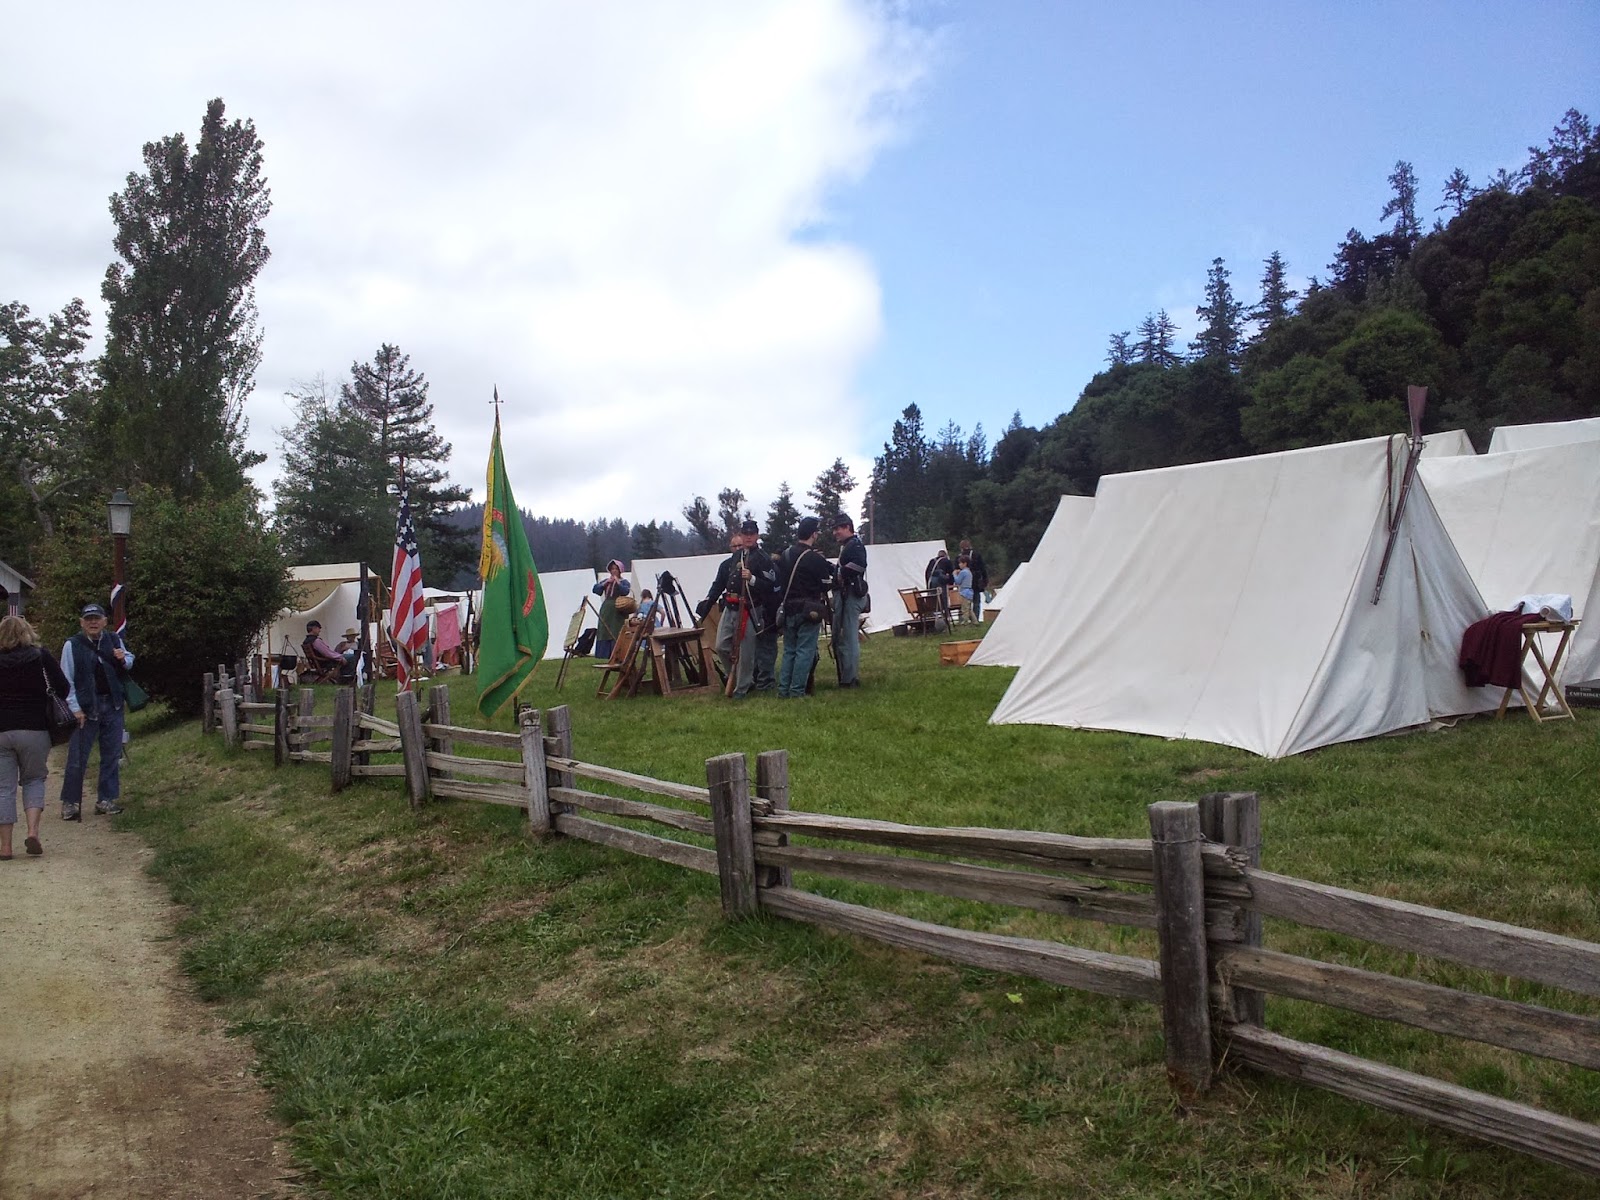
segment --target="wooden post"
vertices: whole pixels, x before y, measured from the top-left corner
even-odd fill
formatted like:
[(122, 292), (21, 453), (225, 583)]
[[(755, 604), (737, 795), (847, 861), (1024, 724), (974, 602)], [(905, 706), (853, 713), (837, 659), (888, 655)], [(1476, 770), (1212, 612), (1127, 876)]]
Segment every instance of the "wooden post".
[[(1259, 867), (1261, 855), (1261, 834), (1259, 800), (1257, 793), (1208, 793), (1199, 799), (1202, 832), (1208, 841), (1234, 846), (1244, 853), (1251, 867)], [(1222, 1015), (1231, 1022), (1264, 1025), (1266, 994), (1260, 991), (1226, 985), (1223, 990), (1228, 1000)], [(1263, 943), (1263, 920), (1260, 914), (1241, 907), (1239, 915), (1239, 940), (1242, 945), (1260, 947)]]
[(239, 713), (234, 695), (231, 689), (224, 688), (217, 696), (220, 722), (224, 745), (230, 749), (238, 748), (240, 737), (238, 722)]
[(430, 798), (431, 790), (426, 756), (426, 745), (419, 704), (415, 692), (408, 690), (396, 693), (397, 721), (401, 737), (405, 776), (410, 803), (413, 809), (419, 809)]
[[(428, 718), (429, 724), (450, 725), (450, 697), (448, 685), (440, 684), (431, 687), (429, 691)], [(454, 753), (453, 738), (446, 736), (436, 736), (429, 739), (429, 747), (437, 753), (450, 754)], [(441, 769), (437, 771), (441, 778), (451, 778), (452, 772)]]
[(202, 685), (202, 733), (208, 735), (215, 731), (217, 726), (215, 706), (216, 688), (216, 678), (214, 673), (208, 672), (203, 674)]
[(253, 687), (249, 680), (249, 668), (247, 659), (240, 659), (235, 664), (235, 670), (236, 690), (241, 700), (255, 702), (256, 698)]
[(281, 768), (288, 759), (289, 743), (289, 732), (288, 687), (280, 686), (275, 693), (274, 726), (274, 765)]
[(331, 786), (333, 791), (337, 792), (348, 786), (352, 778), (352, 749), (357, 731), (355, 719), (356, 709), (355, 689), (351, 687), (341, 687), (336, 690), (332, 734), (331, 757)]
[[(547, 736), (555, 742), (555, 756), (568, 759), (573, 759), (573, 741), (570, 710), (569, 706), (561, 705), (545, 711), (543, 723)], [(575, 775), (570, 771), (547, 768), (548, 786), (571, 788), (575, 786)]]
[(314, 690), (309, 687), (304, 687), (299, 690), (298, 701), (298, 710), (290, 726), (292, 737), (288, 747), (291, 761), (297, 764), (302, 761), (293, 757), (295, 753), (305, 751), (307, 744), (307, 729), (298, 718), (311, 716), (315, 714), (316, 698)]
[(747, 765), (744, 755), (736, 753), (707, 759), (707, 773), (723, 913), (727, 918), (736, 918), (752, 914), (757, 910), (753, 831)]
[[(757, 773), (756, 796), (770, 801), (775, 812), (789, 811), (789, 792), (788, 757), (786, 750), (760, 752), (757, 757)], [(788, 867), (766, 867), (760, 872), (757, 882), (760, 887), (792, 887), (792, 869)], [(783, 847), (789, 844), (788, 834), (762, 832), (755, 837), (764, 842), (770, 838), (773, 845)]]
[(549, 798), (545, 751), (539, 711), (532, 708), (523, 708), (520, 715), (521, 752), (524, 766), (529, 828), (535, 836), (544, 836), (552, 831), (552, 818)]
[[(376, 685), (369, 682), (361, 687), (357, 693), (357, 711), (369, 715), (375, 715)], [(353, 765), (370, 766), (370, 751), (361, 751), (353, 754)], [(352, 741), (363, 741), (364, 732), (358, 723), (353, 723)]]
[(1213, 1072), (1208, 988), (1209, 984), (1200, 817), (1197, 805), (1161, 801), (1148, 807), (1154, 854), (1154, 876), (1161, 973), (1163, 1024), (1168, 1079), (1185, 1103), (1210, 1087)]

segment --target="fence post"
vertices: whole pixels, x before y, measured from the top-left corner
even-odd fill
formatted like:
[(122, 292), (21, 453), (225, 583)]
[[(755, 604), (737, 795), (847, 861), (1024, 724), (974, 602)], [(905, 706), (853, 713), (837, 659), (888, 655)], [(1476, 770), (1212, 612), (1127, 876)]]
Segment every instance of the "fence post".
[[(430, 687), (427, 721), (433, 725), (450, 725), (450, 697), (448, 685), (438, 684)], [(431, 736), (428, 740), (429, 747), (437, 753), (453, 754), (453, 737), (445, 736)], [(451, 778), (453, 773), (443, 768), (436, 771), (441, 778)]]
[(216, 727), (215, 699), (216, 693), (216, 678), (213, 673), (209, 672), (203, 674), (202, 685), (202, 733), (208, 735), (215, 731)]
[[(1251, 867), (1259, 867), (1261, 855), (1261, 835), (1259, 799), (1255, 792), (1241, 793), (1209, 793), (1199, 798), (1202, 831), (1207, 841), (1233, 846), (1242, 852)], [(1266, 994), (1260, 991), (1236, 987), (1219, 979), (1226, 1002), (1223, 1012), (1233, 1023), (1264, 1025)], [(1263, 944), (1263, 921), (1261, 915), (1240, 906), (1238, 920), (1239, 942), (1244, 945), (1258, 947)]]
[(238, 748), (240, 739), (240, 732), (238, 726), (239, 713), (234, 694), (231, 689), (225, 688), (217, 696), (220, 721), (224, 745), (230, 749)]
[[(358, 694), (356, 710), (370, 716), (375, 715), (376, 686), (373, 682), (362, 686)], [(353, 754), (353, 764), (363, 766), (370, 765), (370, 751), (360, 751)], [(362, 741), (362, 730), (358, 721), (353, 721), (352, 742)]]
[(431, 792), (428, 766), (426, 760), (426, 746), (419, 704), (414, 691), (406, 690), (396, 694), (397, 722), (401, 737), (405, 776), (409, 800), (413, 809), (418, 809), (429, 799)]
[(753, 914), (757, 909), (753, 834), (747, 764), (744, 754), (734, 753), (707, 759), (707, 774), (723, 913), (729, 919)]
[(241, 658), (235, 664), (236, 691), (242, 701), (254, 702), (253, 688), (249, 680), (249, 668), (247, 660)]
[(309, 687), (304, 687), (299, 690), (298, 699), (298, 707), (289, 725), (290, 739), (287, 745), (290, 761), (298, 765), (301, 759), (295, 757), (297, 753), (303, 753), (307, 746), (307, 728), (299, 718), (314, 716), (316, 702), (315, 691)]
[[(546, 734), (554, 743), (554, 752), (557, 757), (568, 759), (574, 758), (570, 706), (562, 705), (546, 710), (543, 715), (543, 723)], [(547, 787), (575, 787), (576, 781), (573, 771), (547, 767)]]
[(287, 687), (281, 686), (275, 691), (274, 726), (274, 766), (279, 767), (284, 765), (288, 758), (288, 734), (289, 730), (288, 693)]
[(357, 731), (355, 719), (355, 690), (351, 687), (341, 687), (336, 690), (332, 732), (330, 763), (332, 791), (339, 792), (351, 782), (352, 748)]
[(520, 714), (521, 751), (525, 772), (525, 785), (530, 832), (537, 836), (548, 835), (552, 829), (552, 818), (548, 787), (545, 750), (539, 710), (525, 707)]
[[(789, 792), (788, 755), (786, 749), (760, 752), (757, 757), (756, 796), (770, 802), (774, 812), (787, 812), (790, 806)], [(787, 867), (767, 867), (760, 870), (757, 881), (759, 887), (792, 887), (792, 870)], [(763, 831), (754, 835), (754, 840), (761, 844), (782, 847), (789, 845), (788, 834)]]
[(1197, 805), (1161, 801), (1148, 808), (1154, 855), (1154, 878), (1160, 958), (1163, 1025), (1168, 1080), (1185, 1102), (1209, 1088), (1213, 1077), (1200, 817)]

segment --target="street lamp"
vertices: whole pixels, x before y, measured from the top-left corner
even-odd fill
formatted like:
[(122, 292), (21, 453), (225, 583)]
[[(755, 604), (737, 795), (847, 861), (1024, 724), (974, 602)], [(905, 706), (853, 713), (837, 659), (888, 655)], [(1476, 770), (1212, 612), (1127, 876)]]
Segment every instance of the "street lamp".
[(114, 549), (113, 574), (114, 591), (112, 621), (113, 628), (120, 631), (125, 623), (124, 585), (126, 581), (126, 550), (127, 538), (130, 532), (133, 503), (124, 489), (119, 487), (114, 492), (108, 502), (109, 524)]

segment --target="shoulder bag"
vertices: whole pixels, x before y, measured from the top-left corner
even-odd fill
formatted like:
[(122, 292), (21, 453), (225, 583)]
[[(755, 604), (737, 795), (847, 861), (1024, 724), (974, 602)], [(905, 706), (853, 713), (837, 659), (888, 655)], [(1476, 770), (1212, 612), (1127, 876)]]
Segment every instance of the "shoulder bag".
[(67, 742), (78, 727), (77, 719), (64, 699), (57, 695), (50, 682), (47, 670), (41, 661), (41, 673), (44, 681), (46, 719), (52, 745), (61, 745)]

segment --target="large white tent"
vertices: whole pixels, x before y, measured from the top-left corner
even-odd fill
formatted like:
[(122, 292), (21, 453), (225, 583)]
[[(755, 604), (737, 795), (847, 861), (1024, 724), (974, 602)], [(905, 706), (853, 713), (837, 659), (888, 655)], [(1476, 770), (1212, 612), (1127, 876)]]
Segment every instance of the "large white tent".
[(1025, 559), (1014, 567), (1004, 583), (994, 590), (993, 595), (984, 601), (983, 610), (986, 618), (997, 617), (1011, 601), (1012, 597), (1020, 594), (1019, 586), (1028, 573), (1029, 561)]
[[(590, 568), (558, 572), (540, 573), (539, 582), (548, 625), (549, 636), (544, 659), (562, 658), (569, 633), (574, 633), (597, 626), (595, 611), (600, 599), (592, 596), (591, 589), (600, 574)], [(576, 631), (571, 631), (571, 624), (586, 597), (592, 601), (592, 605), (584, 610)]]
[(1389, 495), (1403, 465), (1404, 440), (1383, 438), (1267, 455), (1102, 477), (1080, 550), (1055, 584), (1036, 557), (1033, 573), (1058, 590), (1058, 619), (1048, 622), (991, 719), (995, 723), (1035, 723), (1207, 740), (1277, 757), (1496, 706), (1498, 690), (1467, 688), (1455, 662), (1463, 630), (1488, 612), (1419, 479), (1409, 492), (1379, 604), (1371, 601), (1389, 534)]
[(1466, 566), (1491, 610), (1505, 611), (1526, 594), (1563, 593), (1573, 596), (1575, 617), (1588, 618), (1572, 636), (1564, 676), (1571, 683), (1600, 679), (1600, 444), (1592, 441), (1556, 444), (1479, 456), (1424, 460), (1420, 469), (1436, 508)]
[(1492, 434), (1488, 453), (1493, 454), (1509, 451), (1600, 440), (1600, 417), (1567, 421), (1497, 427)]
[(872, 610), (867, 619), (867, 633), (883, 632), (907, 620), (907, 611), (898, 594), (901, 589), (926, 587), (925, 570), (937, 551), (946, 544), (938, 541), (873, 544), (867, 546), (868, 566), (867, 574)]
[(659, 577), (664, 572), (670, 572), (678, 583), (691, 611), (680, 615), (689, 622), (696, 621), (692, 608), (705, 598), (715, 580), (718, 566), (728, 557), (728, 551), (716, 554), (641, 560), (634, 560), (631, 571), (632, 593), (637, 598), (643, 589), (648, 589), (655, 593), (659, 591)]
[(1045, 628), (1060, 618), (1061, 589), (1070, 576), (1094, 507), (1093, 497), (1063, 496), (1030, 561), (1019, 567), (1005, 587), (1006, 596), (1000, 613), (969, 660), (969, 665), (990, 666), (1020, 666), (1043, 635)]
[[(325, 638), (330, 646), (336, 643), (346, 628), (358, 627), (361, 567), (356, 563), (293, 566), (290, 570), (293, 607), (278, 614), (265, 629), (260, 647), (261, 654), (274, 656), (286, 652), (298, 654), (306, 632), (305, 625), (312, 620), (321, 621)], [(377, 597), (382, 579), (370, 565), (367, 569), (369, 596)]]

